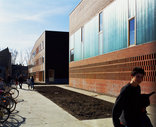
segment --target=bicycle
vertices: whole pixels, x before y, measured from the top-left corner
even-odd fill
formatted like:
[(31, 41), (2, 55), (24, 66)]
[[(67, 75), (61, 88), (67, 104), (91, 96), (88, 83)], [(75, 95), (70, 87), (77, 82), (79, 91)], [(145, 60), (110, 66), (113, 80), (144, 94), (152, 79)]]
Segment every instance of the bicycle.
[(9, 119), (10, 113), (9, 109), (2, 105), (0, 105), (0, 122), (1, 124), (5, 122), (6, 120), (7, 122), (8, 117)]
[(16, 90), (18, 89), (14, 87), (10, 87), (5, 84), (4, 89), (5, 94), (6, 93), (10, 93), (13, 99), (16, 99), (19, 95), (19, 90)]

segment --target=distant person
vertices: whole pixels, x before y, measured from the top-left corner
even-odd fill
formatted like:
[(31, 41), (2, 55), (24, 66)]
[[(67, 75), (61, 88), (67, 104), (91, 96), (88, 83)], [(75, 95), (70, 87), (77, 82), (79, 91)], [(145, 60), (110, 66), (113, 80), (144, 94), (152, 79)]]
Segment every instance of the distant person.
[(22, 90), (23, 79), (23, 77), (24, 76), (20, 75), (18, 80), (19, 82), (19, 86)]
[(31, 88), (34, 89), (34, 77), (32, 75), (31, 80)]
[(18, 79), (16, 75), (15, 82), (16, 87), (18, 84)]
[[(142, 126), (143, 121), (142, 120), (140, 108), (139, 104), (140, 102), (141, 91), (139, 83), (140, 84), (143, 80), (143, 78), (145, 74), (145, 72), (142, 68), (136, 67), (135, 67), (131, 73), (131, 80), (128, 84), (123, 87), (122, 88), (118, 97), (117, 98), (113, 108), (112, 116), (114, 127), (146, 127), (148, 126)], [(153, 127), (149, 125), (148, 127), (149, 127)]]
[(9, 88), (11, 85), (11, 81), (12, 79), (9, 73), (6, 80), (6, 83)]
[(27, 80), (28, 88), (29, 90), (31, 86), (31, 80), (29, 76)]
[(5, 88), (5, 83), (3, 82), (3, 78), (0, 77), (0, 90), (5, 90), (5, 89), (4, 86)]

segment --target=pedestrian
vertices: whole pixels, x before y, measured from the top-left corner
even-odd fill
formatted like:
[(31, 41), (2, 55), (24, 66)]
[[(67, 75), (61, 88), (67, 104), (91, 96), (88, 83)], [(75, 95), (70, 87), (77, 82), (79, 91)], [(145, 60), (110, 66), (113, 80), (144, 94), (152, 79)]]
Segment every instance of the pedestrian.
[(28, 88), (29, 90), (31, 86), (31, 80), (29, 76), (27, 80)]
[(144, 74), (145, 76), (145, 72), (142, 68), (138, 67), (135, 67), (131, 73), (131, 80), (128, 84), (121, 88), (121, 90), (119, 96), (117, 98), (113, 108), (112, 116), (114, 127), (142, 127), (141, 124), (140, 110), (139, 103), (141, 92), (140, 85), (139, 85), (143, 80)]
[(19, 77), (18, 82), (19, 80), (19, 86), (22, 90), (23, 78), (22, 73)]
[(18, 79), (16, 75), (15, 82), (16, 88), (18, 84)]
[(0, 90), (3, 91), (5, 90), (5, 83), (3, 82), (3, 78), (0, 77)]
[(34, 79), (32, 75), (31, 80), (31, 88), (34, 89)]
[(11, 86), (11, 82), (12, 78), (11, 78), (10, 74), (8, 74), (6, 82), (6, 84), (9, 88)]
[(153, 126), (147, 114), (146, 108), (150, 105), (150, 101), (149, 97), (154, 94), (155, 94), (155, 91), (152, 92), (148, 94), (142, 94), (141, 93), (139, 102), (140, 110), (141, 114), (140, 112), (141, 127), (153, 127)]

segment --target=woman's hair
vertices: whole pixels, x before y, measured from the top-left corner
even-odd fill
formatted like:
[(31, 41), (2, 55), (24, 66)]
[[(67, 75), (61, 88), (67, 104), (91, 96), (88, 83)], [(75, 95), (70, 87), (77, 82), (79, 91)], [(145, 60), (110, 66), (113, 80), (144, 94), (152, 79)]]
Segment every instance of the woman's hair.
[(134, 76), (139, 73), (140, 74), (146, 75), (145, 74), (145, 73), (144, 69), (143, 69), (139, 67), (135, 67), (131, 73), (131, 76)]

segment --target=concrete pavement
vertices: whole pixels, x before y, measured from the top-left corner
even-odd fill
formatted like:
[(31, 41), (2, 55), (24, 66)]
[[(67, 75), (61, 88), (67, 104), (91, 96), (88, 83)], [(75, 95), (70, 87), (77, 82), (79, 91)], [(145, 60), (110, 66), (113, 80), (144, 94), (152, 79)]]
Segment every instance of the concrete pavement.
[[(86, 120), (81, 120), (81, 121), (77, 119), (51, 101), (47, 98), (37, 92), (32, 90), (28, 90), (27, 86), (28, 85), (24, 84), (23, 89), (19, 89), (20, 93), (19, 97), (17, 99), (17, 105), (16, 109), (11, 115), (7, 122), (2, 126), (5, 127), (113, 127), (111, 118), (102, 119)], [(115, 97), (111, 97), (91, 92), (74, 88), (72, 88), (68, 86), (63, 85), (59, 85), (59, 87), (60, 87), (77, 92), (81, 93), (101, 99), (108, 101), (113, 102), (115, 101)], [(155, 108), (150, 106), (149, 110), (150, 112), (150, 116), (152, 119), (155, 114), (151, 114)]]

